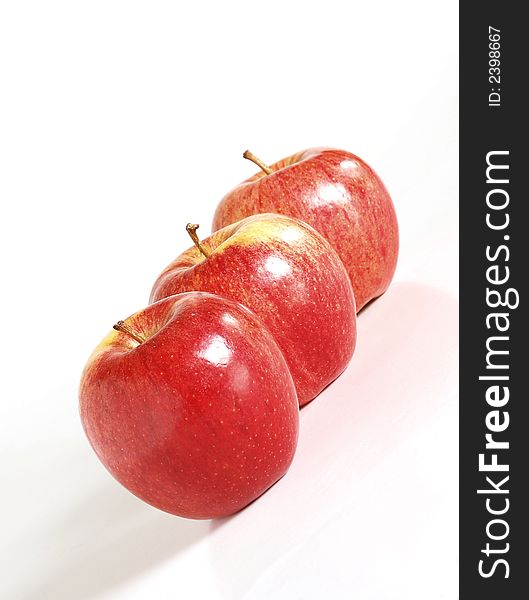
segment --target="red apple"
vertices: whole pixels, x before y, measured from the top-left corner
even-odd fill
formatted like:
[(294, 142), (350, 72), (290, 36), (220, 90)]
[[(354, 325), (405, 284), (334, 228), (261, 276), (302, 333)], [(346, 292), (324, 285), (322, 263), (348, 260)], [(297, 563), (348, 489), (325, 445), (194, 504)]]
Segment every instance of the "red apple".
[(337, 254), (323, 237), (307, 224), (284, 216), (265, 214), (250, 217), (220, 230), (200, 243), (195, 232), (197, 226), (187, 225), (196, 245), (183, 253), (162, 272), (153, 287), (151, 302), (172, 294), (193, 290), (208, 291), (240, 302), (255, 312), (270, 330), (284, 354), (295, 384), (300, 405), (305, 405), (344, 370), (353, 354), (356, 338), (356, 322), (354, 296), (347, 273)]
[(356, 155), (341, 150), (316, 148), (299, 152), (268, 167), (248, 151), (243, 155), (259, 165), (262, 170), (239, 185), (224, 196), (216, 210), (213, 221), (214, 231), (254, 214), (273, 212), (299, 218), (312, 226), (328, 240), (338, 253), (348, 271), (354, 290), (357, 310), (361, 309), (366, 303), (382, 294), (388, 287), (395, 271), (398, 252), (398, 226), (393, 203), (382, 181), (372, 169)]
[(256, 316), (238, 303), (206, 293), (194, 292), (171, 297), (154, 304), (119, 323), (94, 351), (83, 372), (80, 389), (80, 410), (83, 426), (96, 453), (113, 476), (135, 495), (158, 508), (177, 515), (199, 519), (221, 517), (234, 513), (254, 500), (285, 474), (293, 458), (298, 436), (298, 406), (294, 384), (283, 356), (272, 336)]

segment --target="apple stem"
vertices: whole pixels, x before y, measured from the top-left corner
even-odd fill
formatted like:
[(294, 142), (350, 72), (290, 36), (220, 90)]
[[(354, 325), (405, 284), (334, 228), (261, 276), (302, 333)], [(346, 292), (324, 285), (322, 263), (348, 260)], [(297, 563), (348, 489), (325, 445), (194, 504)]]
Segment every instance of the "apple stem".
[(190, 236), (198, 250), (207, 258), (210, 256), (210, 253), (204, 248), (199, 239), (195, 231), (199, 228), (199, 224), (194, 224), (188, 223), (186, 226), (186, 230)]
[(261, 160), (248, 150), (243, 153), (243, 158), (248, 159), (261, 168), (264, 173), (268, 175), (272, 174), (275, 171), (267, 165)]
[(144, 343), (146, 340), (145, 338), (131, 329), (124, 321), (120, 320), (113, 327), (113, 329), (118, 331), (124, 333), (129, 336), (140, 344)]

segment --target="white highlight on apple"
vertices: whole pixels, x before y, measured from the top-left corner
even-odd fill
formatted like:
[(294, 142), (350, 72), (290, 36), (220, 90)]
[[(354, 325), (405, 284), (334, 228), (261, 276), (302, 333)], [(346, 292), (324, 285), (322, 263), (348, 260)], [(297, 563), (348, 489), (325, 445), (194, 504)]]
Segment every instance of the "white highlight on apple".
[(358, 168), (358, 164), (354, 161), (346, 159), (347, 160), (343, 160), (340, 164), (341, 169), (351, 170), (355, 170)]
[(199, 352), (200, 357), (214, 365), (226, 366), (231, 358), (232, 351), (223, 337), (217, 335), (212, 337), (204, 349)]
[(344, 186), (338, 182), (332, 182), (334, 183), (320, 184), (318, 188), (318, 194), (311, 197), (311, 205), (317, 205), (326, 206), (330, 203), (337, 204), (346, 204), (348, 201), (348, 196)]
[(228, 313), (226, 313), (221, 317), (223, 322), (228, 325), (237, 325), (237, 321), (233, 316)]
[(299, 229), (290, 227), (283, 230), (280, 235), (281, 239), (286, 242), (295, 242), (302, 238), (303, 234)]
[(267, 271), (275, 277), (279, 278), (289, 274), (291, 271), (291, 267), (289, 263), (279, 257), (275, 256), (269, 256), (265, 262), (265, 267)]

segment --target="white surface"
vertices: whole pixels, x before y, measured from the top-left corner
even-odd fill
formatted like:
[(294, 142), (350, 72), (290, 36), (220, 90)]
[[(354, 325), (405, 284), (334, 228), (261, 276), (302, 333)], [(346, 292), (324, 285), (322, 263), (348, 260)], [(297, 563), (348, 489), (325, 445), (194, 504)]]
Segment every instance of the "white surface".
[[(0, 9), (0, 192), (2, 207), (2, 397), (0, 419), (1, 492), (0, 529), (1, 598), (30, 600), (265, 599), (449, 599), (457, 596), (457, 2), (278, 2), (249, 2), (4, 2)], [(88, 446), (79, 423), (76, 394), (79, 374), (90, 351), (114, 322), (146, 305), (151, 284), (162, 267), (187, 245), (185, 222), (200, 222), (206, 235), (218, 198), (255, 169), (240, 156), (247, 146), (268, 162), (315, 144), (342, 147), (357, 153), (378, 169), (394, 198), (401, 226), (401, 252), (397, 275), (389, 292), (360, 315), (357, 352), (347, 372), (302, 412), (299, 449), (288, 476), (239, 515), (219, 522), (191, 522), (163, 514), (135, 499), (110, 478)]]

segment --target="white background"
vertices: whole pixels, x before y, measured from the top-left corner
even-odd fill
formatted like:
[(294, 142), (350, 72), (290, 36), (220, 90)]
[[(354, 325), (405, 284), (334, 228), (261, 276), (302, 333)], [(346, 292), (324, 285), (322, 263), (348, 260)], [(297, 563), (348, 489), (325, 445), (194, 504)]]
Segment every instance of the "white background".
[[(122, 2), (106, 1), (3, 2), (0, 6), (0, 142), (2, 377), (0, 416), (1, 491), (0, 496), (0, 597), (7, 600), (296, 599), (353, 598), (358, 600), (449, 599), (457, 597), (457, 96), (457, 2), (400, 1)], [(85, 359), (114, 322), (145, 306), (152, 283), (162, 267), (190, 244), (184, 230), (187, 221), (202, 222), (201, 234), (207, 234), (216, 203), (227, 190), (256, 170), (240, 156), (247, 146), (269, 163), (303, 148), (322, 144), (355, 151), (379, 171), (394, 199), (402, 233), (398, 271), (390, 291), (359, 316), (357, 353), (345, 374), (302, 412), (299, 450), (286, 478), (239, 515), (217, 522), (193, 522), (166, 515), (142, 503), (113, 481), (90, 450), (79, 423), (76, 388)]]

